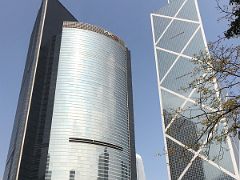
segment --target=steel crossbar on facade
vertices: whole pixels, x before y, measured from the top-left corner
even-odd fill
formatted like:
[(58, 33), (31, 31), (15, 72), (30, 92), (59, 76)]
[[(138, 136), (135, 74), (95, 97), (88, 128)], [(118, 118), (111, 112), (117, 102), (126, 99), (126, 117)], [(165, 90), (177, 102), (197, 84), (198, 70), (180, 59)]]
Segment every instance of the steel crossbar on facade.
[[(231, 172), (222, 166), (215, 162), (202, 155), (201, 152), (203, 149), (202, 145), (197, 151), (186, 146), (186, 145), (167, 133), (168, 130), (173, 124), (177, 119), (177, 113), (173, 116), (169, 123), (170, 124), (165, 124), (164, 114), (163, 108), (163, 97), (162, 92), (166, 92), (173, 96), (179, 97), (184, 102), (179, 106), (182, 110), (187, 103), (191, 103), (196, 104), (196, 101), (191, 98), (195, 91), (193, 88), (188, 95), (183, 95), (175, 91), (170, 89), (162, 83), (166, 81), (166, 77), (171, 76), (172, 71), (175, 67), (181, 57), (190, 60), (194, 57), (183, 53), (192, 41), (196, 34), (200, 31), (201, 36), (203, 41), (203, 46), (207, 49), (207, 43), (204, 32), (198, 5), (197, 0), (193, 0), (196, 10), (198, 21), (185, 18), (179, 17), (178, 16), (185, 4), (192, 0), (184, 0), (176, 12), (170, 16), (163, 13), (161, 15), (161, 9), (157, 12), (151, 14), (151, 21), (153, 40), (155, 60), (156, 65), (157, 77), (159, 93), (159, 97), (161, 108), (160, 108), (162, 120), (163, 134), (166, 155), (167, 167), (170, 180), (172, 176), (171, 165), (168, 157), (169, 151), (167, 142), (167, 138), (168, 139), (185, 149), (193, 154), (193, 156), (187, 165), (182, 171), (180, 175), (176, 178), (179, 180), (184, 179), (184, 177), (189, 170), (193, 162), (198, 158), (202, 159), (203, 162), (206, 162), (225, 174), (227, 178), (240, 179), (239, 173), (238, 166), (236, 162), (236, 157), (233, 150), (233, 145), (229, 136), (227, 139), (227, 145), (229, 150), (231, 161), (233, 168), (233, 172)], [(176, 52), (172, 50), (162, 47), (158, 47), (161, 42), (162, 38), (168, 33), (169, 28), (171, 28), (173, 23), (177, 21), (185, 22), (198, 25), (188, 40), (184, 45), (180, 52)], [(176, 56), (175, 60), (174, 60), (161, 79), (160, 78), (161, 67), (158, 67), (159, 61), (158, 52), (166, 52)], [(170, 20), (163, 30), (160, 35), (156, 40), (156, 33), (154, 18), (166, 19)], [(176, 35), (177, 36), (181, 36), (184, 32)], [(167, 6), (171, 6), (172, 1), (171, 4), (169, 0), (168, 1), (170, 4)], [(206, 106), (204, 106), (208, 109), (212, 109)]]

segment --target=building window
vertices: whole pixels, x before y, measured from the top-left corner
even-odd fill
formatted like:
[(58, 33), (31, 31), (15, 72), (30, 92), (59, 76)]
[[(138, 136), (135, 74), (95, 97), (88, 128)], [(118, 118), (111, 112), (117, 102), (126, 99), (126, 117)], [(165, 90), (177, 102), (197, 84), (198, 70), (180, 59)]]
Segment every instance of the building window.
[(71, 170), (69, 176), (69, 180), (75, 180), (75, 171), (73, 170)]

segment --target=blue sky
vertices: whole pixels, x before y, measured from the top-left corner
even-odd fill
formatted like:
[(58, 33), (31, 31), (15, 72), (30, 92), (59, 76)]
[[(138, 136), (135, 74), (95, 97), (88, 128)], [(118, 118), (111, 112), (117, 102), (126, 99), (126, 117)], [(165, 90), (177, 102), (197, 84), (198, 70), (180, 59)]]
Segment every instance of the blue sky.
[[(142, 156), (144, 163), (147, 180), (163, 180), (167, 179), (167, 174), (165, 156), (157, 156), (158, 153), (163, 153), (163, 142), (160, 115), (160, 111), (153, 49), (150, 19), (150, 13), (167, 4), (167, 0), (123, 0), (119, 1), (105, 0), (101, 1), (85, 0), (60, 0), (72, 13), (79, 21), (85, 22), (100, 26), (116, 34), (124, 40), (131, 51), (132, 57), (133, 86), (136, 140), (136, 148), (138, 153)], [(29, 40), (38, 9), (39, 9), (41, 1), (37, 0), (32, 1), (26, 0), (11, 0), (3, 1), (0, 1), (0, 20), (1, 24), (0, 33), (0, 122), (0, 180), (3, 173), (16, 109), (27, 52)], [(200, 10), (203, 20), (204, 29), (208, 40), (214, 40), (220, 33), (224, 31), (222, 23), (217, 22), (218, 13), (215, 7), (215, 0), (199, 0), (200, 6)]]

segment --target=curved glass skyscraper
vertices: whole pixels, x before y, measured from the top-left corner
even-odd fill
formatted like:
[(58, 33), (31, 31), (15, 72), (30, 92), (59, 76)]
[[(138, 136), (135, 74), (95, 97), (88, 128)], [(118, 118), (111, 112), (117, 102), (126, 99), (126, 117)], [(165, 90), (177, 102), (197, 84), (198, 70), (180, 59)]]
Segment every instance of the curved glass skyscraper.
[(130, 54), (123, 41), (113, 34), (101, 28), (84, 23), (80, 23), (56, 0), (44, 0), (40, 9), (31, 38), (27, 61), (25, 69), (11, 141), (3, 180), (11, 180), (15, 179), (28, 180), (38, 179), (55, 180), (65, 179), (98, 180), (116, 179), (127, 180), (136, 180), (136, 160), (135, 153), (132, 94)]

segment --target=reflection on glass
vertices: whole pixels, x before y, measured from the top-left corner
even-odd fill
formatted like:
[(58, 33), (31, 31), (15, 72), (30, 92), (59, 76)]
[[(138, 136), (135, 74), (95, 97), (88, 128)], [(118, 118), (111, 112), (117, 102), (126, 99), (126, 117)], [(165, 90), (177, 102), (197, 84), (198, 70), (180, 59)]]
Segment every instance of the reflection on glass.
[(75, 180), (75, 171), (73, 170), (71, 170), (69, 174), (69, 180)]
[[(169, 128), (168, 127), (167, 134), (168, 134), (172, 137), (173, 137), (188, 147), (197, 151), (199, 148), (198, 143), (197, 145), (198, 139), (196, 124), (195, 123), (183, 117), (177, 117), (173, 122)], [(165, 115), (164, 118), (169, 117)]]
[(192, 153), (185, 148), (175, 143), (169, 139), (167, 139), (168, 152), (169, 160), (170, 169), (171, 175), (171, 179), (175, 180), (178, 179), (178, 178), (190, 162), (193, 157), (193, 153)]
[(48, 153), (47, 157), (46, 166), (45, 179), (46, 180), (51, 180), (51, 171), (49, 169), (50, 156)]
[(183, 178), (184, 179), (193, 179), (210, 180), (233, 180), (235, 179), (231, 177), (223, 172), (219, 169), (215, 167), (206, 161), (200, 158), (196, 158), (193, 162), (191, 166), (186, 173)]
[(108, 180), (109, 163), (109, 154), (107, 150), (107, 148), (105, 148), (104, 151), (104, 153), (100, 155), (99, 154), (98, 167), (98, 179), (96, 180)]
[(128, 168), (126, 164), (122, 161), (121, 162), (121, 169), (122, 179), (120, 180), (127, 180), (128, 178)]

